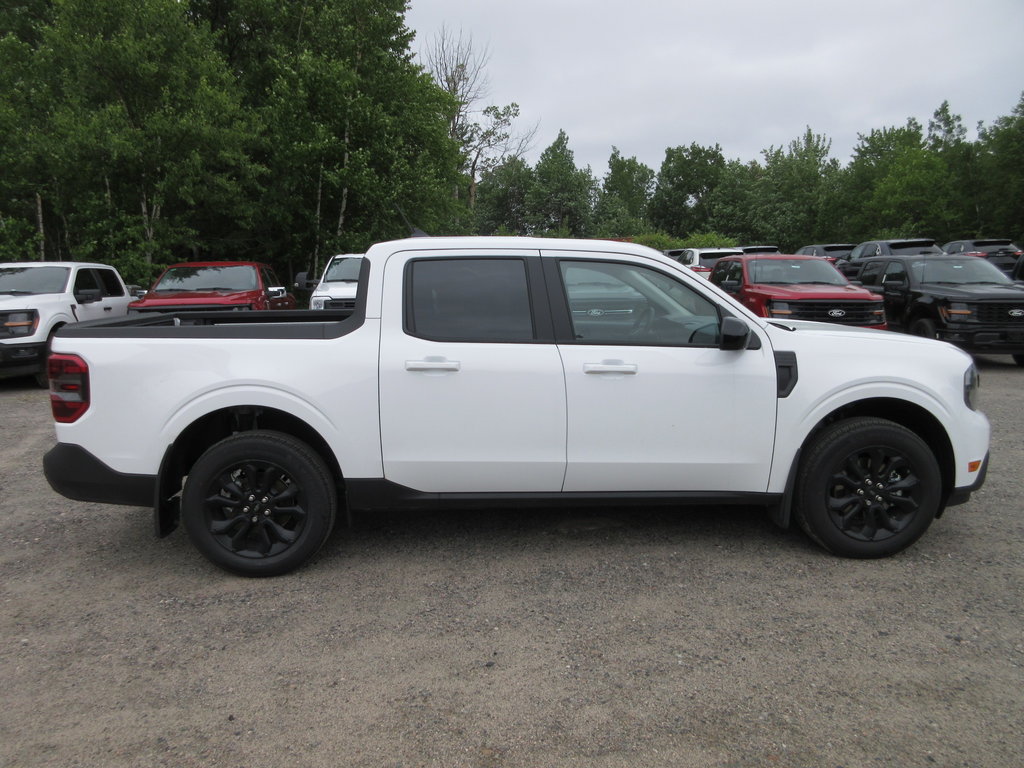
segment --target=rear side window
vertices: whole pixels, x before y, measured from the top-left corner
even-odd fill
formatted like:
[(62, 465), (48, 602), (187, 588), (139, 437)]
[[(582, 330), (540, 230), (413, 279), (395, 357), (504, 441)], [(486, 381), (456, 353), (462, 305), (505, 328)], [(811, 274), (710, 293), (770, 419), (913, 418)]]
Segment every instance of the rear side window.
[(536, 338), (530, 301), (526, 265), (523, 260), (511, 258), (459, 258), (455, 259), (427, 259), (411, 261), (407, 268), (405, 326), (410, 335), (432, 340), (446, 341), (529, 342)]

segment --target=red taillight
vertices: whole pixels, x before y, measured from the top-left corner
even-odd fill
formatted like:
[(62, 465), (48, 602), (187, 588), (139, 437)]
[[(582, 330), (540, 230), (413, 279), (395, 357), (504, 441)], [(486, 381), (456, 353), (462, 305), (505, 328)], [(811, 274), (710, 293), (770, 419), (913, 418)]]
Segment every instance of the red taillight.
[(88, 366), (80, 357), (73, 355), (51, 354), (48, 361), (48, 373), (50, 384), (51, 411), (56, 422), (63, 423), (72, 423), (79, 419), (90, 406)]

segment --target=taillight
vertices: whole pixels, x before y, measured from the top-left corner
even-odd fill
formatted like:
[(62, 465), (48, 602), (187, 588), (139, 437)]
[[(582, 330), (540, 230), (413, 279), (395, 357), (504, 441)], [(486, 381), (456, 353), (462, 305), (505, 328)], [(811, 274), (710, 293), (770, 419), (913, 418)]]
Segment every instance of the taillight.
[(50, 385), (51, 410), (55, 421), (61, 423), (74, 423), (88, 410), (90, 404), (88, 366), (86, 362), (76, 355), (50, 354), (48, 361), (48, 374)]

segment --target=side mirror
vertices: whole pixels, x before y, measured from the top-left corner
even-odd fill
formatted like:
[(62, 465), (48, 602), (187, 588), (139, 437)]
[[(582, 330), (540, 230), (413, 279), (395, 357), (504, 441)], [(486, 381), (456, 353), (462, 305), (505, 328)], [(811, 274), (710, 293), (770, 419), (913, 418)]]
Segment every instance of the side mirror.
[(277, 286), (273, 287), (267, 287), (267, 295), (271, 298), (280, 298), (285, 296), (287, 292), (283, 286)]
[(722, 319), (719, 348), (723, 350), (737, 350), (746, 349), (750, 334), (750, 329), (748, 325), (737, 317), (727, 316)]
[(907, 287), (907, 282), (903, 280), (887, 280), (883, 285), (884, 289), (892, 289), (901, 290)]
[(75, 300), (80, 304), (84, 304), (93, 303), (100, 300), (102, 297), (100, 289), (96, 288), (90, 289), (82, 289), (74, 293)]
[(736, 280), (725, 280), (718, 284), (720, 288), (727, 292), (732, 293), (738, 292), (741, 286), (741, 282)]
[(304, 272), (297, 273), (295, 277), (294, 288), (301, 290), (311, 290), (314, 286), (310, 286), (308, 276), (308, 272), (302, 271)]

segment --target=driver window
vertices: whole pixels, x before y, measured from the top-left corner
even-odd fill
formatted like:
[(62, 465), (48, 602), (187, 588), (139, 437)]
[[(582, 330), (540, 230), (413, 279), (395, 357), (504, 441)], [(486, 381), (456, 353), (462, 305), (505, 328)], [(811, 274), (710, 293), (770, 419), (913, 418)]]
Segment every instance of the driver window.
[(578, 342), (594, 344), (635, 344), (655, 346), (717, 346), (720, 323), (717, 305), (684, 284), (657, 270), (625, 263), (572, 261), (560, 261), (561, 274), (570, 310), (574, 336)]

